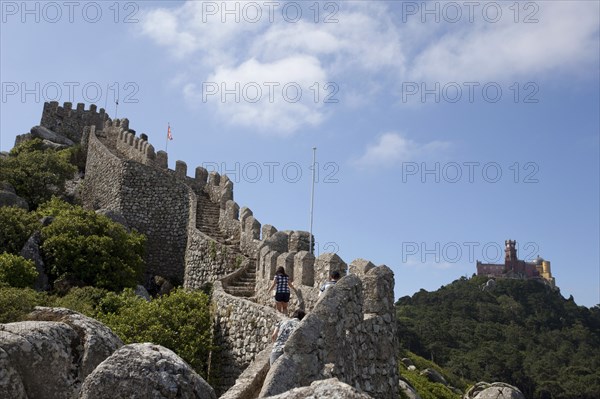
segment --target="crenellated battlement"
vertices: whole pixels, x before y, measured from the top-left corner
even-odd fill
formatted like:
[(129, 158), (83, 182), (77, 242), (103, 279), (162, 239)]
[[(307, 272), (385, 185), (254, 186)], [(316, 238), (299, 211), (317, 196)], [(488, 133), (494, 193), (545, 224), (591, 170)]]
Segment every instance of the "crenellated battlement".
[(85, 110), (85, 104), (79, 102), (74, 110), (72, 102), (65, 102), (61, 107), (57, 101), (43, 103), (44, 105), (40, 125), (45, 127), (57, 133), (61, 134), (78, 143), (81, 142), (84, 126), (95, 126), (99, 130), (103, 129), (106, 122), (111, 120), (103, 108), (99, 110), (95, 104), (90, 105), (89, 110)]
[(76, 107), (74, 110), (72, 102), (64, 102), (62, 107), (57, 101), (52, 101), (50, 102), (45, 102), (43, 110), (43, 117), (45, 116), (58, 115), (64, 117), (82, 117), (87, 114), (93, 114), (104, 115), (106, 114), (104, 108), (101, 108), (98, 112), (96, 104), (91, 104), (89, 110), (85, 110), (85, 103), (77, 103)]
[(190, 187), (194, 193), (205, 192), (212, 202), (219, 205), (219, 228), (229, 236), (240, 241), (240, 250), (247, 256), (256, 258), (264, 241), (270, 238), (270, 234), (264, 234), (261, 240), (261, 225), (248, 208), (242, 208), (233, 201), (233, 181), (226, 175), (208, 171), (202, 167), (195, 168), (193, 177), (187, 176), (188, 170), (187, 164), (181, 160), (176, 160), (174, 169), (170, 169), (167, 151), (156, 151), (144, 133), (139, 136), (131, 129), (129, 120), (125, 118), (112, 120), (103, 109), (98, 110), (94, 103), (86, 111), (84, 103), (79, 103), (73, 110), (73, 104), (67, 101), (61, 106), (56, 102), (46, 102), (44, 106), (41, 124), (57, 132), (62, 132), (66, 135), (76, 136), (78, 141), (87, 149), (90, 134), (98, 136), (107, 147), (123, 160), (130, 160), (165, 171), (169, 175)]
[(153, 147), (148, 141), (141, 137), (137, 137), (129, 128), (129, 122), (126, 118), (119, 120), (115, 120), (105, 128), (106, 135), (108, 140), (115, 143), (116, 150), (128, 159), (136, 161), (146, 165), (155, 165), (157, 156)]

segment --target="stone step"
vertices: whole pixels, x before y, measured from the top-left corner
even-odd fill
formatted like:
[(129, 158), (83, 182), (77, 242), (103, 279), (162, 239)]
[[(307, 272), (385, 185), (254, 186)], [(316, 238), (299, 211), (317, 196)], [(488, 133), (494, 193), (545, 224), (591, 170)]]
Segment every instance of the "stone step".
[(237, 287), (243, 287), (248, 288), (254, 290), (255, 286), (255, 282), (239, 282), (235, 283), (235, 282), (229, 285)]
[(225, 291), (232, 295), (240, 297), (250, 297), (254, 295), (254, 291), (253, 289), (249, 290), (245, 288), (229, 286)]
[(233, 284), (228, 286), (231, 288), (233, 288), (243, 290), (241, 289), (247, 290), (254, 291), (254, 284), (245, 284), (241, 285)]

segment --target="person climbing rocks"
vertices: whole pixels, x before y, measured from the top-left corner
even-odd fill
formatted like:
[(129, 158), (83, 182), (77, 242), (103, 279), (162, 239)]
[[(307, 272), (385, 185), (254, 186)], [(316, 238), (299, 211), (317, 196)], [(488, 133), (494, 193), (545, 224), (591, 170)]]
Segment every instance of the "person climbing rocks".
[(274, 344), (269, 358), (271, 367), (275, 361), (283, 354), (283, 349), (286, 342), (292, 333), (297, 327), (306, 314), (303, 310), (296, 310), (293, 314), (291, 319), (280, 322), (275, 328), (272, 334), (272, 340)]
[(341, 276), (339, 271), (334, 271), (330, 273), (329, 280), (323, 284), (320, 288), (319, 296), (320, 296), (329, 288), (337, 283)]
[(290, 288), (295, 290), (291, 280), (285, 272), (284, 267), (279, 267), (276, 272), (273, 282), (268, 291), (269, 292), (275, 288), (275, 298), (276, 310), (286, 315), (288, 310), (288, 304), (290, 297)]

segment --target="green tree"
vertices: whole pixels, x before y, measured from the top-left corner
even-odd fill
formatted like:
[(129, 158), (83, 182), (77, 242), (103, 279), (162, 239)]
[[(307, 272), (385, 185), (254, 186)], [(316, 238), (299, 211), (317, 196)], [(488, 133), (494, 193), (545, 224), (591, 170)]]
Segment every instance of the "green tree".
[(121, 225), (104, 216), (77, 206), (68, 204), (55, 198), (42, 206), (37, 210), (40, 216), (49, 215), (54, 217), (52, 223), (42, 228), (42, 249), (48, 274), (54, 280), (59, 278), (79, 281), (86, 285), (90, 285), (111, 290), (119, 291), (126, 287), (132, 287), (137, 284), (143, 269), (143, 255), (146, 237), (135, 231), (129, 232)]
[(75, 166), (71, 164), (72, 150), (68, 149), (58, 151), (51, 149), (44, 149), (42, 139), (34, 139), (22, 143), (11, 150), (8, 157), (0, 158), (0, 181), (8, 181), (14, 188), (18, 195), (26, 199), (33, 210), (52, 197), (64, 191), (64, 185), (66, 180), (72, 177), (76, 170)]
[(67, 294), (61, 297), (59, 296), (52, 297), (51, 302), (53, 306), (67, 308), (96, 319), (101, 311), (100, 304), (106, 297), (109, 292), (105, 289), (89, 286), (84, 287), (74, 287), (69, 290)]
[(135, 295), (131, 289), (126, 289), (122, 294), (108, 293), (99, 305), (101, 312), (98, 317), (115, 332), (125, 343), (142, 342), (150, 342), (164, 346), (174, 351), (192, 366), (202, 377), (207, 378), (208, 356), (212, 348), (210, 305), (210, 299), (205, 293), (198, 291), (189, 292), (181, 288), (173, 291), (169, 294), (155, 299), (149, 302)]
[(0, 253), (5, 252), (16, 254), (20, 252), (26, 242), (33, 232), (41, 227), (37, 217), (34, 213), (30, 213), (18, 207), (0, 207)]
[(2, 253), (0, 256), (0, 284), (4, 283), (10, 286), (19, 288), (32, 287), (38, 277), (38, 273), (33, 262), (20, 256), (7, 253)]
[(37, 292), (35, 290), (28, 288), (0, 287), (0, 323), (6, 323), (24, 320), (25, 316), (33, 310), (35, 306), (45, 306), (47, 299), (46, 294)]

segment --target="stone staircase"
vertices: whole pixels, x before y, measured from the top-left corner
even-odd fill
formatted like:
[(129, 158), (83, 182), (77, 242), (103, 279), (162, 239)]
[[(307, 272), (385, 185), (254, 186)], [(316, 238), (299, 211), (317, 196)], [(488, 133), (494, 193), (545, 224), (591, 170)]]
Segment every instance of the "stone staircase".
[(228, 293), (235, 296), (248, 298), (254, 296), (255, 292), (256, 278), (256, 259), (250, 259), (250, 264), (246, 270), (237, 278), (229, 283), (224, 289)]
[[(227, 247), (228, 252), (234, 256), (242, 256), (246, 258), (241, 252), (239, 248), (239, 240), (233, 239), (229, 237), (220, 229), (218, 221), (219, 221), (220, 210), (219, 205), (210, 200), (208, 194), (203, 191), (197, 194), (198, 201), (197, 206), (197, 214), (196, 225), (199, 230), (223, 245)], [(242, 297), (249, 297), (253, 296), (255, 292), (256, 276), (256, 259), (249, 259), (250, 263), (245, 272), (229, 283), (227, 287), (224, 287), (225, 291), (235, 296)]]
[(197, 193), (197, 210), (196, 227), (202, 232), (219, 242), (226, 245), (227, 238), (219, 227), (219, 220), (220, 210), (219, 205), (210, 200), (209, 195), (202, 191), (203, 192)]

